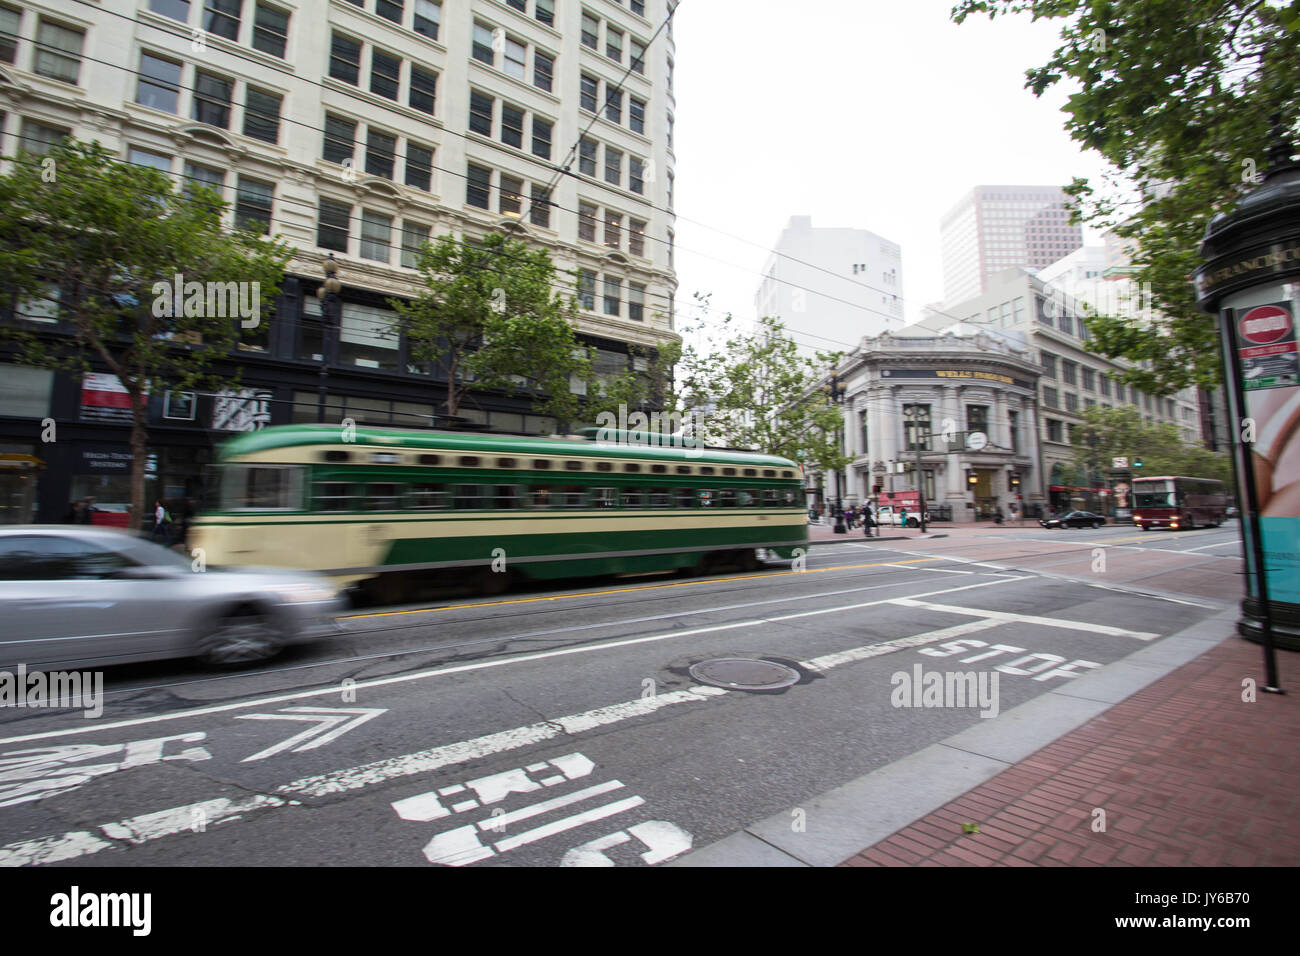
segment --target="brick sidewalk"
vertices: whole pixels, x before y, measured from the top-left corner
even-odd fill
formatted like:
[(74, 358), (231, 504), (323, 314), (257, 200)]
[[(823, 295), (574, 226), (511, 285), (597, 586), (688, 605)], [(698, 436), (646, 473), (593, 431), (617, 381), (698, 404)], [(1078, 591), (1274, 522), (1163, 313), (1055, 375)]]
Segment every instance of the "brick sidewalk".
[[(1234, 636), (980, 786), (844, 862), (840, 866), (1106, 866), (1296, 866), (1300, 858), (1300, 654), (1278, 652), (1278, 667), (1287, 696), (1257, 693), (1255, 704), (1241, 701), (1243, 678), (1263, 679), (1262, 648)], [(1105, 810), (1106, 832), (1093, 832), (1094, 808)], [(963, 834), (962, 823), (978, 823), (978, 834)]]

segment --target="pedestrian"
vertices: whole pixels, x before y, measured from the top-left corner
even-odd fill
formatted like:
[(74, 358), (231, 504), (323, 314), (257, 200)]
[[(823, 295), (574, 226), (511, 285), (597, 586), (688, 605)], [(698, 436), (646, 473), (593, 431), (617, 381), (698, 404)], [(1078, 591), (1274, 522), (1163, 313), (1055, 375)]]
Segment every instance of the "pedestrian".
[(997, 506), (995, 513), (994, 520), (997, 525), (1002, 525), (1004, 521), (1004, 514), (1001, 507)]
[(907, 527), (907, 511), (905, 507), (902, 507), (900, 514), (900, 527)]
[(864, 536), (869, 537), (872, 535), (872, 528), (875, 524), (873, 509), (868, 505), (864, 505), (863, 510), (863, 524)]
[(83, 499), (83, 506), (80, 512), (78, 523), (88, 525), (93, 524), (93, 516), (95, 501), (94, 497), (89, 496)]
[(171, 547), (171, 529), (172, 519), (161, 499), (156, 499), (155, 516), (155, 522), (151, 538), (157, 543), (161, 535), (163, 546)]
[(81, 524), (81, 511), (84, 503), (80, 500), (71, 501), (62, 521), (65, 524)]

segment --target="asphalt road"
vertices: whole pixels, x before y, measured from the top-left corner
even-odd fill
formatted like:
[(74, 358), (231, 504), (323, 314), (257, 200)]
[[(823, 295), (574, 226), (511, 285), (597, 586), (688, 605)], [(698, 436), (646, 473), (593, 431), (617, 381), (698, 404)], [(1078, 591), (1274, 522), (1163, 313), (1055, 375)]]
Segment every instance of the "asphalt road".
[[(1104, 667), (1231, 604), (1241, 592), (1236, 523), (1221, 529), (1167, 534), (1115, 526), (1087, 532), (1008, 527), (878, 542), (850, 534), (842, 543), (815, 547), (800, 570), (780, 561), (756, 573), (692, 579), (642, 577), (349, 615), (340, 637), (293, 651), (260, 670), (214, 675), (174, 662), (109, 671), (103, 716), (6, 708), (0, 719), (0, 864), (137, 865), (654, 865), (720, 839), (750, 822), (789, 809), (797, 827), (801, 802), (926, 747), (1088, 671)], [(688, 667), (716, 658), (766, 659), (792, 667), (797, 684), (764, 693), (700, 685)], [(932, 672), (973, 675), (989, 695), (983, 701), (929, 700), (907, 683)]]

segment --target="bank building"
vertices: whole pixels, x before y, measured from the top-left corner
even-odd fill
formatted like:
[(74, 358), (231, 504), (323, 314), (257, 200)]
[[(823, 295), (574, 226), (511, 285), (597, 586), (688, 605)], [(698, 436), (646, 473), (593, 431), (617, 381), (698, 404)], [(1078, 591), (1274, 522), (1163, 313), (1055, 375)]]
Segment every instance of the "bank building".
[[(835, 378), (842, 391), (844, 453), (852, 459), (840, 477), (843, 505), (849, 507), (918, 489), (917, 464), (928, 509), (936, 519), (963, 522), (992, 518), (999, 508), (1009, 516), (1012, 504), (1028, 518), (1041, 514), (1046, 506), (1039, 445), (1040, 426), (1036, 392), (1040, 369), (1021, 333), (1004, 331), (992, 333), (958, 325), (955, 330), (938, 336), (906, 337), (886, 333), (865, 339), (836, 366)], [(815, 477), (814, 502), (833, 507), (837, 491), (834, 473)]]

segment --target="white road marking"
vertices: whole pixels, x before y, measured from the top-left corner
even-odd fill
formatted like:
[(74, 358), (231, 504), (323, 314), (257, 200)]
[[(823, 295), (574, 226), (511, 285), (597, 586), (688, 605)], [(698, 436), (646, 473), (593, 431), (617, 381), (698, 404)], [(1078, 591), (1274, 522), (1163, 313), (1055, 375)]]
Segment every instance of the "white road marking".
[(822, 672), (836, 666), (926, 644), (933, 643), (998, 626), (1005, 622), (988, 619), (983, 619), (925, 633), (825, 655), (806, 661), (801, 661), (800, 665), (810, 670)]
[(588, 842), (567, 852), (561, 862), (561, 867), (614, 867), (614, 863), (603, 851), (629, 842), (634, 837), (650, 849), (639, 855), (647, 865), (654, 865), (684, 853), (693, 846), (693, 838), (690, 833), (667, 821), (651, 820)]
[(1185, 549), (1183, 553), (1199, 551), (1211, 548), (1227, 546), (1242, 547), (1242, 542), (1239, 538), (1235, 538), (1225, 541), (1201, 546), (1194, 548)]
[(496, 852), (503, 853), (521, 846), (541, 840), (561, 832), (632, 809), (645, 803), (644, 799), (638, 796), (632, 796), (621, 801), (582, 812), (500, 841), (495, 844)]
[(1160, 637), (1160, 633), (1132, 631), (1127, 629), (1087, 622), (1016, 613), (946, 605), (906, 598), (899, 598), (891, 602), (903, 606), (921, 608), (959, 615), (979, 617), (1006, 623), (1028, 623), (1042, 626), (1084, 631), (1111, 636), (1127, 637), (1143, 641), (1149, 641)]
[[(352, 687), (356, 691), (417, 681), (452, 674), (470, 672), (525, 662), (594, 652), (697, 635), (782, 622), (817, 615), (848, 612), (889, 603), (893, 599), (879, 599), (852, 605), (841, 605), (771, 617), (759, 618), (574, 647), (568, 647), (465, 664), (439, 667), (424, 671), (358, 682)], [(178, 712), (44, 732), (0, 739), (0, 745), (96, 732), (245, 709), (339, 694), (337, 685), (308, 691), (298, 691), (246, 701), (195, 708)], [(1014, 577), (918, 594), (917, 598), (937, 596), (963, 590), (1009, 583), (1024, 578)], [(878, 585), (861, 590), (871, 590), (888, 585)]]
[(317, 725), (271, 747), (245, 758), (240, 762), (250, 762), (264, 759), (289, 749), (299, 752), (315, 749), (336, 739), (345, 733), (386, 712), (386, 708), (331, 708), (295, 707), (285, 709), (283, 713), (238, 715), (235, 719), (315, 721)]

